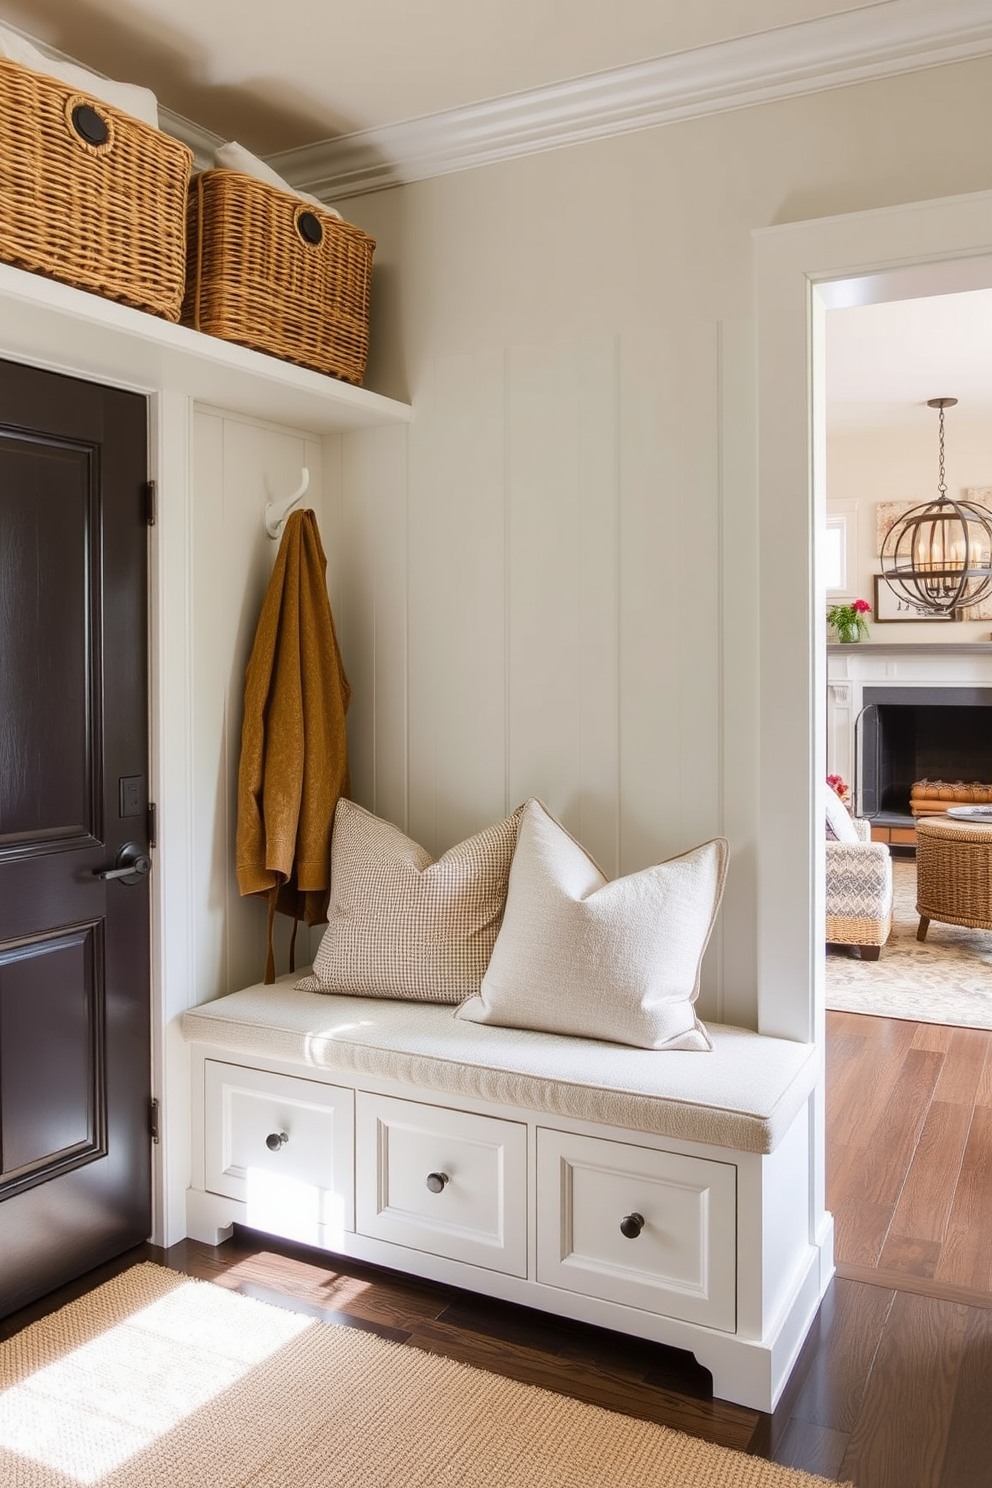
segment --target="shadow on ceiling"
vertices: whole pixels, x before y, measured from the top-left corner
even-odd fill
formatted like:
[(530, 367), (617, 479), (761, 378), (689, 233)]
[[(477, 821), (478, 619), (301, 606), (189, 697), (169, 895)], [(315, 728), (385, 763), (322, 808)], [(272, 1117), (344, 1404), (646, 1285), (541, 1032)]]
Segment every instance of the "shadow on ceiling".
[(261, 156), (299, 147), (347, 133), (356, 126), (314, 98), (308, 99), (288, 79), (257, 77), (235, 85), (210, 82), (205, 75), (204, 56), (194, 40), (159, 15), (148, 17), (120, 4), (111, 12), (86, 0), (76, 0), (68, 7), (63, 0), (33, 0), (23, 7), (5, 0), (1, 16), (40, 42), (113, 79), (139, 84), (154, 90), (161, 105), (228, 140), (235, 139)]

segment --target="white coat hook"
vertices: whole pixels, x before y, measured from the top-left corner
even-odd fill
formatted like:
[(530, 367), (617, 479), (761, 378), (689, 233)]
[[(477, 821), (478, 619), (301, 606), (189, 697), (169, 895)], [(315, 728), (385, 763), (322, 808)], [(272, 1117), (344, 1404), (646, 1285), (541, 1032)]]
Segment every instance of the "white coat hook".
[(309, 469), (303, 466), (301, 474), (301, 483), (297, 491), (290, 497), (278, 503), (266, 503), (264, 517), (266, 532), (270, 538), (277, 539), (281, 537), (286, 519), (293, 509), (302, 499), (308, 490), (309, 482)]

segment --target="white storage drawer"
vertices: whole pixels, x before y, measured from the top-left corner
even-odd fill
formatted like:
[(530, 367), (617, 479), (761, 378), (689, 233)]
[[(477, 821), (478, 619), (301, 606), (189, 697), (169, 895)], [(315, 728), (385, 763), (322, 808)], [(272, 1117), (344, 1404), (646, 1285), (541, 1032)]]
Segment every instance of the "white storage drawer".
[(357, 1230), (365, 1235), (518, 1276), (526, 1275), (526, 1126), (522, 1123), (358, 1091), (356, 1108)]
[(735, 1165), (541, 1128), (537, 1134), (537, 1278), (542, 1283), (727, 1331), (736, 1328), (736, 1170)]
[(354, 1229), (353, 1139), (354, 1135), (354, 1091), (316, 1081), (212, 1060), (205, 1060), (205, 1185), (208, 1191), (244, 1202), (247, 1225), (308, 1243), (334, 1247), (335, 1236)]

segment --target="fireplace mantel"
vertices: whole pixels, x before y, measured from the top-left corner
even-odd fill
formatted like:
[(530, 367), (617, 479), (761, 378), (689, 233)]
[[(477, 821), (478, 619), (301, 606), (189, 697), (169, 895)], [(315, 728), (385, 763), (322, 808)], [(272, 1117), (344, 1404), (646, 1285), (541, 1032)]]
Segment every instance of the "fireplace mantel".
[(829, 643), (826, 648), (828, 656), (879, 656), (950, 656), (954, 657), (967, 656), (992, 657), (992, 642), (966, 643), (947, 642), (943, 643), (904, 643), (871, 641), (856, 643)]
[(852, 644), (834, 643), (827, 644), (827, 772), (839, 774), (849, 782), (855, 778), (855, 721), (863, 709), (865, 688), (918, 686), (923, 687), (992, 687), (992, 643), (889, 643), (873, 641)]

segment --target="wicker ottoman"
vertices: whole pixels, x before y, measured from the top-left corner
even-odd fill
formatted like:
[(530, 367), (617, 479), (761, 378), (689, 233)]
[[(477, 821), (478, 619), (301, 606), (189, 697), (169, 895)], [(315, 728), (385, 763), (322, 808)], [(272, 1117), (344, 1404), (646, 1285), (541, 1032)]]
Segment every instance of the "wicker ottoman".
[(992, 820), (965, 820), (945, 815), (919, 819), (916, 824), (917, 913), (921, 916), (916, 939), (924, 941), (931, 920), (992, 931)]

